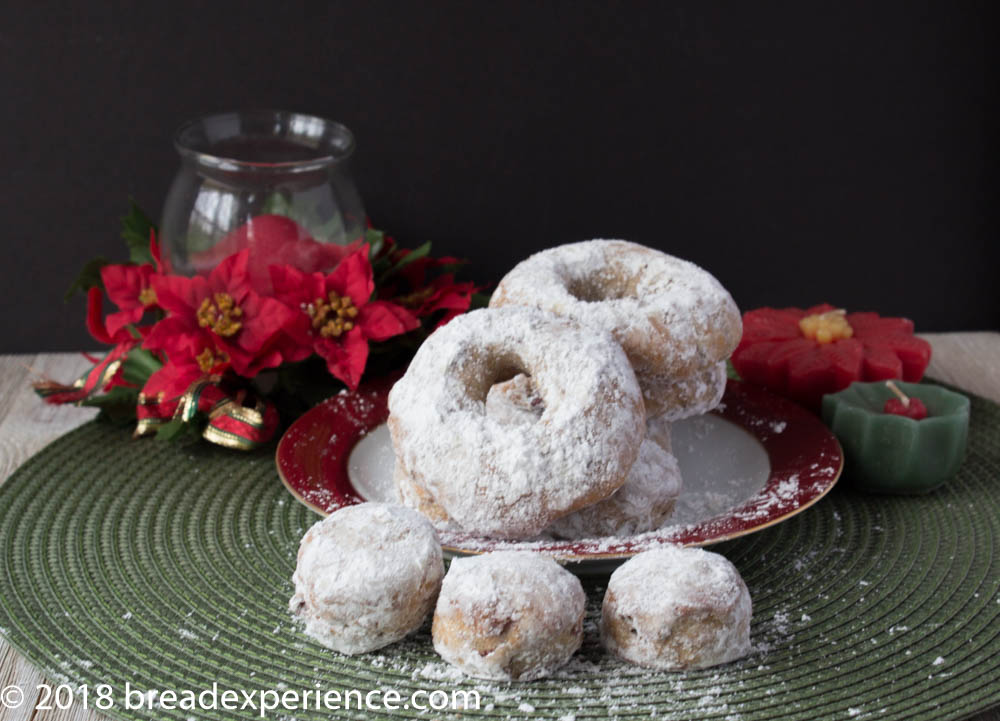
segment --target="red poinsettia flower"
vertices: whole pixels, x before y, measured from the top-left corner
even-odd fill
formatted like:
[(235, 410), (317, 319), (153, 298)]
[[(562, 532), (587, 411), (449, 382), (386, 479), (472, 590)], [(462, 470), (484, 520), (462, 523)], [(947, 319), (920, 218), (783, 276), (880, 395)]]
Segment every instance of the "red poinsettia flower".
[(127, 326), (138, 324), (146, 311), (158, 307), (156, 296), (151, 285), (152, 276), (162, 273), (158, 243), (154, 231), (150, 231), (150, 252), (156, 264), (138, 264), (105, 265), (101, 270), (102, 282), (109, 297), (119, 308), (118, 312), (109, 314), (105, 321), (108, 332), (114, 335)]
[(395, 303), (371, 300), (375, 286), (367, 243), (344, 259), (331, 274), (304, 273), (290, 266), (271, 266), (272, 283), (278, 299), (294, 312), (294, 319), (286, 328), (290, 350), (284, 350), (288, 360), (300, 360), (314, 352), (326, 360), (329, 372), (353, 389), (358, 386), (367, 361), (369, 341), (382, 341), (416, 328), (420, 323), (410, 311)]
[(223, 259), (244, 249), (250, 250), (248, 273), (252, 287), (259, 293), (270, 294), (272, 290), (269, 266), (275, 264), (286, 264), (305, 272), (331, 271), (344, 258), (358, 248), (360, 240), (347, 246), (321, 242), (313, 238), (305, 228), (288, 217), (271, 214), (257, 215), (224, 237), (210, 249), (192, 255), (189, 260), (199, 272), (213, 268)]
[(413, 311), (416, 316), (423, 318), (440, 311), (445, 311), (435, 325), (435, 328), (444, 325), (456, 316), (469, 310), (473, 293), (479, 288), (472, 282), (455, 282), (454, 275), (449, 273), (437, 277), (421, 289), (400, 297), (394, 298), (394, 301)]
[(826, 303), (807, 309), (790, 308), (782, 309), (762, 308), (744, 314), (742, 340), (732, 356), (733, 366), (742, 378), (787, 396), (815, 410), (819, 410), (823, 394), (840, 391), (855, 381), (874, 381), (898, 378), (911, 382), (920, 380), (930, 360), (931, 350), (929, 343), (913, 335), (913, 322), (906, 318), (882, 317), (870, 312), (846, 313)]
[[(420, 258), (406, 265), (398, 274), (396, 282), (389, 281), (383, 293), (395, 302), (411, 310), (420, 318), (425, 318), (439, 311), (445, 311), (437, 321), (434, 327), (439, 327), (468, 310), (471, 304), (472, 295), (480, 288), (471, 282), (456, 282), (454, 273), (447, 272), (428, 281), (428, 277), (432, 271), (455, 267), (464, 263), (461, 259), (449, 256)], [(408, 249), (391, 250), (395, 262), (405, 259), (412, 251)], [(386, 237), (386, 244), (391, 248), (396, 247), (393, 239)]]
[[(161, 308), (168, 312), (168, 316), (156, 324), (144, 344), (149, 349), (165, 351), (170, 359), (202, 357), (202, 366), (230, 365), (238, 375), (248, 378), (254, 377), (260, 370), (280, 365), (284, 361), (277, 345), (282, 327), (295, 316), (287, 307), (273, 298), (261, 296), (252, 288), (248, 273), (248, 249), (224, 259), (207, 277), (154, 276), (151, 285)], [(212, 357), (205, 356), (206, 350)]]

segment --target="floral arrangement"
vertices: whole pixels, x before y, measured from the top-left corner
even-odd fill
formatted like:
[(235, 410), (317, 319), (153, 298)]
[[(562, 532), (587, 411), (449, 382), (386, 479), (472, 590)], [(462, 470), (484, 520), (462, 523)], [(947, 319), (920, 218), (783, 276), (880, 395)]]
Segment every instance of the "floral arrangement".
[[(429, 242), (415, 249), (402, 248), (381, 230), (369, 229), (363, 239), (348, 247), (317, 243), (288, 217), (260, 215), (219, 242), (215, 249), (219, 261), (208, 274), (188, 277), (168, 273), (161, 259), (155, 226), (135, 205), (123, 219), (123, 236), (129, 248), (130, 262), (115, 264), (100, 258), (87, 264), (67, 295), (80, 290), (87, 292), (87, 327), (93, 338), (112, 347), (103, 357), (89, 357), (95, 366), (70, 386), (47, 379), (35, 384), (36, 391), (49, 403), (71, 403), (102, 408), (102, 416), (136, 423), (135, 434), (170, 439), (193, 432), (216, 444), (249, 450), (272, 438), (281, 424), (342, 388), (356, 388), (367, 374), (389, 372), (402, 366), (431, 331), (483, 300), (473, 283), (456, 281), (454, 272), (463, 262), (453, 257), (431, 257)], [(118, 308), (104, 315), (104, 296)]]

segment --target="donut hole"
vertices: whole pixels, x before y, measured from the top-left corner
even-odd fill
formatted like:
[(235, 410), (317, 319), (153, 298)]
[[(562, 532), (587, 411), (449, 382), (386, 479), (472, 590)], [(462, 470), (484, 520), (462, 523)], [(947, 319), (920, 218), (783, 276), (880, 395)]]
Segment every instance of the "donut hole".
[(584, 302), (592, 303), (636, 297), (636, 277), (631, 278), (609, 267), (605, 267), (599, 270), (582, 275), (572, 276), (566, 279), (566, 290), (576, 299)]
[(546, 409), (545, 403), (530, 375), (519, 372), (512, 377), (495, 383), (490, 389), (485, 404), (486, 414), (504, 425), (529, 425), (538, 421)]
[(520, 425), (536, 422), (545, 409), (545, 405), (522, 358), (515, 353), (486, 349), (479, 356), (475, 371), (466, 376), (467, 395), (482, 405), (485, 414), (503, 424)]

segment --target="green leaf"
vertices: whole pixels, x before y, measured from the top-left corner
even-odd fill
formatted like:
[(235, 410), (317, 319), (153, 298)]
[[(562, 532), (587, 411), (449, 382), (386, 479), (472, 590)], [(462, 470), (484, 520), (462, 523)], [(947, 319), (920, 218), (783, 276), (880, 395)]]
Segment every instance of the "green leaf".
[(142, 388), (153, 373), (163, 367), (163, 363), (150, 351), (137, 347), (130, 351), (122, 365), (122, 371), (124, 380)]
[(739, 374), (735, 369), (730, 359), (727, 359), (726, 364), (727, 377), (734, 380), (738, 381), (742, 379)]
[(373, 261), (383, 249), (385, 242), (385, 232), (374, 229), (367, 229), (365, 235), (365, 240), (369, 245), (369, 260)]
[(137, 264), (152, 263), (153, 259), (149, 249), (151, 231), (156, 231), (156, 226), (131, 198), (128, 213), (121, 218), (121, 234), (129, 249), (130, 261)]
[(101, 278), (100, 271), (103, 267), (111, 263), (105, 257), (98, 257), (91, 260), (85, 264), (76, 278), (67, 290), (64, 296), (64, 300), (68, 301), (78, 292), (87, 293), (91, 287), (100, 287), (103, 291), (103, 283)]
[(488, 307), (491, 295), (477, 292), (472, 294), (469, 310), (473, 310)]
[(431, 242), (429, 241), (414, 249), (389, 269), (383, 273), (382, 277), (376, 283), (380, 283), (398, 272), (410, 264), (421, 258), (428, 256), (431, 249)]
[(135, 421), (136, 406), (138, 399), (138, 389), (121, 386), (115, 386), (106, 393), (88, 398), (80, 402), (82, 406), (99, 408), (101, 412), (99, 418), (118, 424), (127, 424)]
[(156, 440), (161, 441), (170, 441), (178, 439), (184, 436), (190, 431), (189, 424), (181, 420), (175, 418), (157, 427)]
[(205, 414), (200, 413), (193, 419), (186, 422), (177, 417), (157, 427), (157, 433), (155, 437), (157, 441), (174, 442), (184, 440), (199, 441), (207, 420)]

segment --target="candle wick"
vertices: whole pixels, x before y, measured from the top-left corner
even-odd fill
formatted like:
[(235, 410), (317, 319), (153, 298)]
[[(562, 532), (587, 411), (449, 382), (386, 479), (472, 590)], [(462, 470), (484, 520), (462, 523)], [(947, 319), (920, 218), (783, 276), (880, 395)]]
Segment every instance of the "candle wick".
[(910, 399), (892, 380), (886, 381), (886, 386), (903, 402), (904, 407), (908, 408), (910, 403)]

